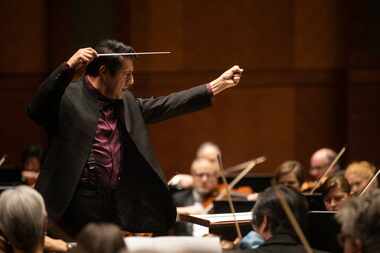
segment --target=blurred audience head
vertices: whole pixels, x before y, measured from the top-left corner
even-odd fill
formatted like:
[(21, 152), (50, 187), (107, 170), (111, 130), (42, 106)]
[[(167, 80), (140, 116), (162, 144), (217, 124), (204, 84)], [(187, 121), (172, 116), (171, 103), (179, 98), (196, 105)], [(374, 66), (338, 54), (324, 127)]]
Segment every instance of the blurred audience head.
[(295, 190), (300, 191), (302, 183), (303, 183), (305, 179), (304, 170), (302, 166), (298, 161), (294, 161), (290, 160), (291, 161), (286, 161), (279, 166), (276, 171), (274, 179), (276, 184), (284, 185), (290, 187), (294, 188)]
[(195, 160), (192, 164), (191, 169), (191, 173), (193, 177), (193, 186), (196, 192), (202, 195), (206, 195), (214, 191), (218, 185), (218, 181), (219, 169), (218, 165), (205, 158), (201, 158)]
[[(309, 174), (313, 181), (314, 180), (318, 180), (323, 174), (331, 164), (337, 156), (336, 152), (331, 149), (327, 148), (322, 148), (313, 153), (310, 160), (310, 167)], [(332, 171), (333, 172), (337, 171), (339, 166), (337, 165), (336, 164)]]
[(17, 186), (17, 187), (4, 191), (0, 196), (0, 228), (2, 232), (11, 245), (14, 251), (31, 253), (38, 252), (43, 252), (44, 236), (46, 229), (47, 219), (47, 215), (44, 202), (42, 196), (34, 189), (28, 186)]
[[(298, 241), (298, 239), (282, 207), (279, 199), (276, 194), (274, 187), (269, 187), (264, 192), (260, 193), (257, 201), (254, 207), (252, 221), (254, 227), (257, 233), (258, 233), (266, 240), (278, 234), (288, 234)], [(303, 230), (306, 229), (308, 205), (305, 197), (297, 191), (292, 188), (281, 185), (275, 188), (280, 192), (281, 192), (293, 213), (294, 213), (296, 219)]]
[(339, 174), (335, 175), (327, 179), (320, 189), (322, 193), (323, 197), (323, 199), (326, 210), (331, 211), (337, 211), (341, 208), (345, 201), (349, 198), (350, 194), (350, 186), (347, 181), (343, 174)]
[[(366, 161), (361, 161), (359, 162), (353, 162), (346, 167), (345, 176), (346, 178), (351, 187), (351, 194), (354, 195), (358, 195), (362, 192), (376, 172), (376, 170), (375, 166), (370, 163)], [(377, 181), (370, 186), (372, 187), (368, 189), (368, 191), (372, 191), (378, 187), (378, 185)]]
[(218, 164), (217, 156), (220, 155), (221, 155), (221, 151), (219, 147), (215, 144), (210, 142), (206, 142), (202, 144), (201, 144), (197, 151), (196, 155), (196, 159), (207, 159), (211, 162), (217, 164)]
[(339, 237), (339, 240), (343, 247), (345, 253), (365, 253), (380, 252), (380, 190), (376, 188), (376, 190), (362, 197), (356, 197), (347, 201), (342, 208), (338, 211), (337, 216), (338, 221), (341, 223), (341, 233)]
[(83, 253), (113, 253), (126, 252), (126, 245), (121, 231), (116, 225), (104, 223), (90, 223), (83, 228), (77, 238), (77, 245), (76, 252)]

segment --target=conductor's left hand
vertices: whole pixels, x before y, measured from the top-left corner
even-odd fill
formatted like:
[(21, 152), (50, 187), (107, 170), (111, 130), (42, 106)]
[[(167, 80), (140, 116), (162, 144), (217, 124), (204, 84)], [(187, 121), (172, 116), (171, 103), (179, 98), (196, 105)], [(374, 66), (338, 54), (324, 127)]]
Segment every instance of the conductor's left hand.
[(235, 65), (226, 71), (219, 77), (210, 83), (209, 86), (213, 94), (216, 95), (225, 90), (232, 87), (237, 86), (241, 78), (243, 71), (244, 70), (237, 65)]

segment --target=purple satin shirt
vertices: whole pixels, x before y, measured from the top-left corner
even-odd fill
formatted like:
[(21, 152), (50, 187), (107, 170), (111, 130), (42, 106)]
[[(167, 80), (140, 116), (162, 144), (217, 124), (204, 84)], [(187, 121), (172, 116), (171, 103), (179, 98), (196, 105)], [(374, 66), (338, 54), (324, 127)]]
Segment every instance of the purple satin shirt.
[(84, 84), (89, 91), (96, 99), (99, 107), (100, 113), (96, 129), (96, 133), (93, 142), (91, 152), (82, 174), (80, 182), (93, 186), (99, 186), (111, 189), (116, 187), (120, 179), (120, 174), (123, 150), (120, 136), (121, 136), (120, 132), (122, 129), (122, 114), (123, 104), (122, 100), (118, 100), (110, 99), (104, 96), (84, 78)]

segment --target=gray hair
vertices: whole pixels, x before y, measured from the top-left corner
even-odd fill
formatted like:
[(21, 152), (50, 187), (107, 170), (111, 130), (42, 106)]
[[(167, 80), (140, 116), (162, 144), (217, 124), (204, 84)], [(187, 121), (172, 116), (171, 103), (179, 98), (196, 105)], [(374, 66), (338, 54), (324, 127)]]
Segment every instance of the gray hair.
[(18, 186), (4, 191), (0, 196), (0, 229), (13, 247), (26, 252), (34, 252), (38, 246), (42, 246), (45, 229), (45, 224), (47, 217), (45, 206), (42, 196), (34, 189), (28, 186)]
[(361, 241), (363, 246), (363, 252), (379, 252), (380, 248), (380, 190), (378, 189), (362, 197), (356, 197), (346, 202), (344, 206), (339, 210), (336, 216), (337, 220), (341, 223), (343, 233), (353, 238)]

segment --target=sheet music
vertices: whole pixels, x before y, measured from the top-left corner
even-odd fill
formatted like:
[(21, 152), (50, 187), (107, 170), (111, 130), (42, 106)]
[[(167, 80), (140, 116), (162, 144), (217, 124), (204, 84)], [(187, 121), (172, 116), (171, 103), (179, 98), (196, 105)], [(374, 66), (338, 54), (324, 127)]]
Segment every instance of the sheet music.
[[(225, 213), (221, 214), (210, 214), (188, 215), (180, 215), (181, 222), (182, 221), (184, 221), (208, 227), (212, 225), (222, 225), (232, 223), (235, 221), (234, 217), (232, 213)], [(239, 212), (235, 214), (236, 218), (236, 220), (240, 223), (250, 223), (252, 219), (252, 213), (250, 212)]]

